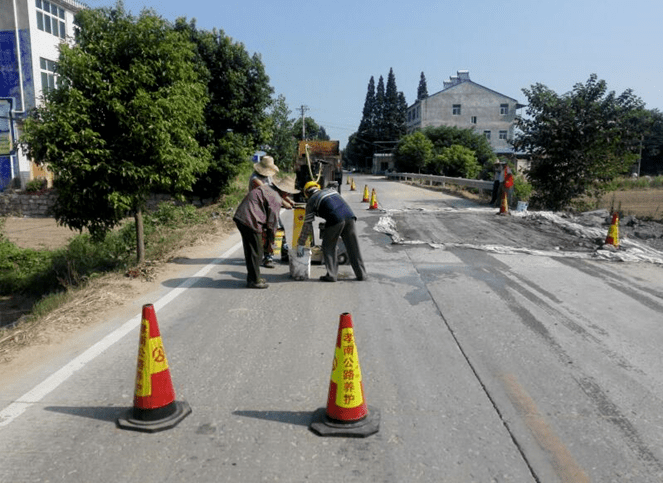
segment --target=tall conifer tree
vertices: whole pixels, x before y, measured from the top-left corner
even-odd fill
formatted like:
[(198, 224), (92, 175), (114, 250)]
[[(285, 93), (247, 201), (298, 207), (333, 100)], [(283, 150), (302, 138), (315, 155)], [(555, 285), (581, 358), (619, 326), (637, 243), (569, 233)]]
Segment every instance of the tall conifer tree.
[(417, 92), (417, 100), (421, 100), (426, 98), (428, 95), (426, 79), (423, 70), (421, 73), (420, 80)]
[(378, 82), (376, 90), (374, 115), (375, 119), (375, 131), (376, 137), (379, 141), (385, 134), (385, 121), (384, 117), (385, 107), (385, 88), (383, 76), (380, 76)]
[(358, 132), (359, 136), (373, 141), (375, 136), (375, 105), (376, 101), (375, 92), (375, 84), (374, 77), (371, 75), (368, 86), (360, 124)]
[(398, 139), (399, 135), (399, 125), (400, 124), (399, 114), (398, 93), (396, 85), (395, 76), (393, 72), (393, 67), (389, 71), (385, 93), (384, 118), (384, 134), (383, 132), (384, 141), (394, 141)]

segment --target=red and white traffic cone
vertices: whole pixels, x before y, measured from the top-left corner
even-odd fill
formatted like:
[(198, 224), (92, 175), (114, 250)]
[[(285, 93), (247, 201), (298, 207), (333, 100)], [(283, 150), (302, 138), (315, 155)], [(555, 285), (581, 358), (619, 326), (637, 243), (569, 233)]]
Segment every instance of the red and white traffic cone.
[(152, 433), (172, 428), (191, 413), (191, 408), (185, 401), (175, 401), (175, 394), (153, 304), (147, 304), (143, 306), (134, 399), (134, 406), (126, 418), (121, 418), (116, 421), (119, 428)]
[(354, 336), (354, 330), (351, 315), (347, 313), (342, 313), (340, 319), (326, 409), (321, 408), (314, 414), (310, 429), (318, 435), (323, 436), (366, 437), (379, 432), (380, 414), (378, 410), (367, 405), (365, 398), (362, 378)]

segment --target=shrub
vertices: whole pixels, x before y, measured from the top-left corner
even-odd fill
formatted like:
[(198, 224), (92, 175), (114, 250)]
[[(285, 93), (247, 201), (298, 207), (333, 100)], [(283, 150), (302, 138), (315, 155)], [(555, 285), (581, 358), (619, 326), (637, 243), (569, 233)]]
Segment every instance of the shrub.
[(43, 178), (37, 178), (27, 182), (25, 187), (25, 191), (29, 193), (36, 193), (45, 190), (47, 187), (47, 180)]
[(517, 200), (522, 201), (527, 201), (530, 199), (533, 189), (532, 185), (527, 181), (523, 175), (517, 174), (514, 178), (514, 194)]

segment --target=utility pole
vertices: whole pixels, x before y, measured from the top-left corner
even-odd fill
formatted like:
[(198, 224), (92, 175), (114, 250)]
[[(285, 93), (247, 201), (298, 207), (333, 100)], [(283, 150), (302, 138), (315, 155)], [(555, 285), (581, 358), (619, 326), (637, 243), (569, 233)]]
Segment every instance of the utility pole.
[(302, 140), (306, 140), (305, 123), (305, 112), (310, 109), (305, 105), (301, 105), (300, 107), (302, 120)]

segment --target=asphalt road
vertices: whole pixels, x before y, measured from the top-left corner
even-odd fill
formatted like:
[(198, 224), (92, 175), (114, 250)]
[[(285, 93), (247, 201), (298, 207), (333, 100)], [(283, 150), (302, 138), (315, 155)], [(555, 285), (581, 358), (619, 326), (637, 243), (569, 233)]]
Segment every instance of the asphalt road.
[[(71, 348), (24, 377), (1, 382), (0, 389), (0, 482), (248, 482), (271, 481), (300, 482), (657, 482), (663, 480), (663, 362), (659, 353), (663, 340), (663, 279), (659, 264), (587, 257), (591, 247), (554, 244), (551, 233), (495, 214), (495, 210), (435, 192), (370, 177), (356, 177), (356, 192), (343, 185), (343, 194), (357, 213), (360, 241), (370, 280), (358, 283), (348, 265), (341, 268), (341, 280), (333, 285), (316, 280), (325, 270), (314, 264), (310, 281), (294, 282), (284, 264), (264, 273), (271, 286), (268, 290), (247, 290), (239, 236), (230, 237), (213, 257), (186, 261), (181, 273), (141, 303), (154, 303), (175, 391), (194, 410), (178, 426), (159, 433), (147, 434), (117, 429), (115, 422), (132, 407), (140, 317), (112, 319), (80, 337)], [(319, 437), (308, 429), (314, 413), (326, 405), (339, 321), (340, 313), (351, 313), (367, 403), (380, 414), (380, 432), (364, 439)], [(376, 189), (380, 210), (371, 210), (361, 201), (364, 184)], [(482, 240), (510, 224), (508, 250), (496, 246), (500, 240)], [(401, 235), (397, 245), (384, 230), (385, 221)], [(286, 212), (283, 219), (289, 227), (293, 218)]]

